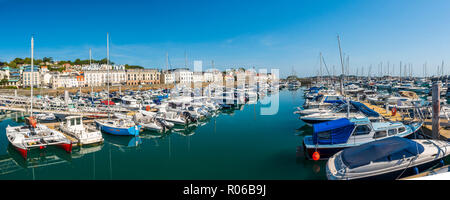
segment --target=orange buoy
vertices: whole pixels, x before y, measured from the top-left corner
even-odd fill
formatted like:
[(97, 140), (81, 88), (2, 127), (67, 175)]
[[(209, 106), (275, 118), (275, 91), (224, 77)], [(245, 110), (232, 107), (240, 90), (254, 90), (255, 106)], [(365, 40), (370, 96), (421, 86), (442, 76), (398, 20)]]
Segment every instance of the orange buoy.
[(392, 116), (395, 116), (397, 111), (396, 107), (393, 107), (392, 110)]
[(146, 107), (146, 111), (150, 111), (150, 106), (148, 104)]
[(320, 159), (320, 154), (316, 151), (315, 151), (312, 156), (313, 160), (316, 161)]

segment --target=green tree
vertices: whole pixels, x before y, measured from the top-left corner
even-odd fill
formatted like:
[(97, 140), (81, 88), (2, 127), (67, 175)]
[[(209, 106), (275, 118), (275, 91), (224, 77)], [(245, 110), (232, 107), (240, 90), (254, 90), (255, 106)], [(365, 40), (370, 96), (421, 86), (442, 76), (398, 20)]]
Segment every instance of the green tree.
[(4, 86), (5, 85), (8, 83), (8, 79), (5, 77), (0, 81), (0, 85)]
[(53, 58), (51, 57), (44, 57), (43, 60), (43, 62), (47, 62), (52, 63), (53, 62)]
[(137, 65), (131, 65), (125, 64), (125, 69), (144, 69), (144, 67)]

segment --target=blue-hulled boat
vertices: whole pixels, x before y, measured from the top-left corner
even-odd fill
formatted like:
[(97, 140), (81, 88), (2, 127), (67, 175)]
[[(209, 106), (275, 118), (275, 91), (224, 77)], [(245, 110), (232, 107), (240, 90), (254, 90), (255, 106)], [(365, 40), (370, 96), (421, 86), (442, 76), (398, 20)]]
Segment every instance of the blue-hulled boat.
[(314, 152), (318, 152), (320, 156), (320, 159), (326, 159), (332, 156), (336, 153), (346, 148), (357, 146), (373, 141), (395, 136), (400, 137), (406, 137), (414, 133), (419, 130), (423, 123), (421, 122), (416, 122), (406, 125), (400, 122), (372, 122), (367, 118), (352, 118), (354, 119), (341, 118), (341, 119), (315, 124), (313, 126), (313, 136), (305, 136), (303, 142), (303, 148), (307, 158), (311, 159)]
[(109, 134), (115, 135), (130, 136), (135, 136), (139, 135), (139, 133), (142, 127), (141, 125), (137, 125), (132, 121), (128, 119), (108, 119), (104, 120), (95, 120), (95, 122), (97, 126), (100, 130)]

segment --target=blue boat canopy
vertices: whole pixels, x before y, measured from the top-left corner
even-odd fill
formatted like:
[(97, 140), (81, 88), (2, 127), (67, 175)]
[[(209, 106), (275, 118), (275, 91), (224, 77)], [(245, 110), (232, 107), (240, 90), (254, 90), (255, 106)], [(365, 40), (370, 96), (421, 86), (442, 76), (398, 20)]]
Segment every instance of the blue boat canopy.
[(333, 98), (330, 99), (328, 95), (324, 101), (324, 103), (340, 104), (346, 103), (345, 102), (345, 101), (340, 98), (342, 97), (338, 96), (338, 97), (333, 99)]
[(397, 160), (403, 158), (403, 156), (408, 157), (418, 155), (424, 151), (424, 147), (420, 144), (412, 140), (400, 137), (390, 137), (388, 138), (371, 142), (354, 147), (344, 149), (341, 155), (343, 163), (351, 169), (369, 164), (371, 162), (384, 161), (393, 160)]
[(375, 111), (371, 109), (362, 103), (353, 101), (350, 101), (351, 104), (356, 108), (362, 112), (369, 117), (378, 117), (381, 115)]
[(352, 132), (355, 126), (354, 123), (353, 123), (346, 118), (342, 118), (340, 119), (334, 120), (321, 123), (313, 124), (313, 143), (316, 144), (337, 144), (346, 143)]
[(316, 96), (316, 98), (315, 96), (313, 100), (316, 101), (318, 101), (318, 99), (323, 97), (323, 94), (320, 94)]

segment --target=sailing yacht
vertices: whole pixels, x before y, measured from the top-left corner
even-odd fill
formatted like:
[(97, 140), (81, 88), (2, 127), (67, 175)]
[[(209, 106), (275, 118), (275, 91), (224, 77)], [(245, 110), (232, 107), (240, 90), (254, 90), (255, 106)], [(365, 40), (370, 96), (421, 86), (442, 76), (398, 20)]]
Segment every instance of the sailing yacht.
[[(108, 119), (100, 120), (95, 120), (95, 122), (97, 126), (100, 130), (112, 135), (133, 136), (138, 136), (142, 126), (137, 124), (130, 119), (125, 119), (121, 118), (115, 119), (111, 119), (108, 115)], [(109, 64), (109, 34), (107, 34), (107, 66), (108, 71), (107, 78), (107, 95), (106, 93), (107, 99), (107, 108), (109, 114), (111, 112), (110, 107), (109, 92), (110, 94), (109, 87), (110, 83)]]

